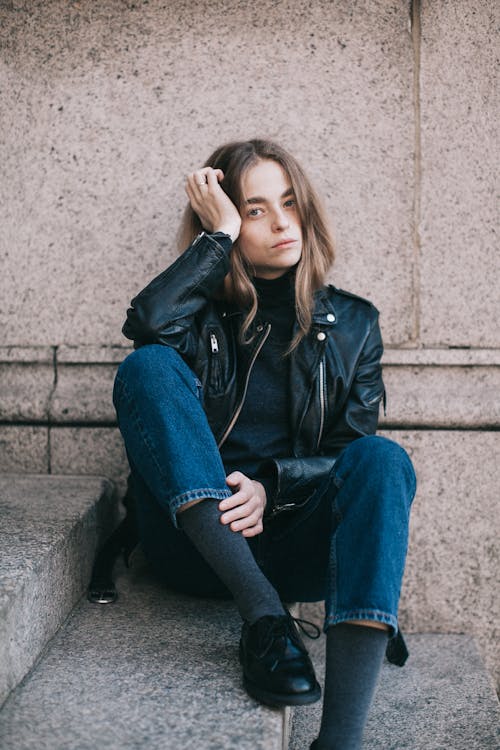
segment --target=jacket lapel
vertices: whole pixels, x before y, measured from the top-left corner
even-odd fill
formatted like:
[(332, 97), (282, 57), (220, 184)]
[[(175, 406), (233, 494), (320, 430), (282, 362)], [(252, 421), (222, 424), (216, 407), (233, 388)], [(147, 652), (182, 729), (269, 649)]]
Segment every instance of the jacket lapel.
[(320, 397), (316, 385), (318, 378), (319, 366), (332, 328), (336, 323), (336, 314), (334, 308), (325, 291), (321, 289), (315, 295), (312, 327), (308, 334), (303, 338), (291, 357), (289, 389), (290, 397), (291, 423), (294, 427), (294, 442), (296, 451), (302, 451), (297, 442), (304, 419), (312, 399)]

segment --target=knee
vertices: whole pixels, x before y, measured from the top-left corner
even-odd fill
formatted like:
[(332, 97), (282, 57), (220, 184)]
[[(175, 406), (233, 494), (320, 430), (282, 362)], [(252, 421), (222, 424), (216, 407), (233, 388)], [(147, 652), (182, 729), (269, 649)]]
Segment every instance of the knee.
[(402, 481), (406, 484), (411, 495), (415, 493), (416, 480), (413, 465), (409, 456), (405, 449), (393, 440), (377, 435), (363, 437), (351, 443), (346, 450), (350, 452), (350, 458), (354, 465), (367, 476), (380, 475), (391, 482)]
[(182, 390), (182, 384), (189, 385), (194, 388), (194, 378), (191, 372), (180, 356), (173, 348), (162, 345), (153, 344), (143, 346), (128, 355), (118, 368), (113, 389), (113, 401), (116, 408), (125, 394), (127, 398), (157, 397), (159, 390), (172, 392), (176, 390)]
[(352, 442), (347, 448), (358, 461), (368, 462), (377, 464), (382, 462), (387, 465), (404, 461), (409, 461), (408, 453), (397, 443), (390, 439), (377, 435), (370, 435), (358, 439)]
[(117, 372), (117, 378), (127, 382), (143, 379), (145, 375), (153, 374), (158, 371), (165, 372), (180, 360), (180, 356), (175, 350), (170, 347), (157, 344), (152, 344), (143, 346), (130, 353), (120, 365)]

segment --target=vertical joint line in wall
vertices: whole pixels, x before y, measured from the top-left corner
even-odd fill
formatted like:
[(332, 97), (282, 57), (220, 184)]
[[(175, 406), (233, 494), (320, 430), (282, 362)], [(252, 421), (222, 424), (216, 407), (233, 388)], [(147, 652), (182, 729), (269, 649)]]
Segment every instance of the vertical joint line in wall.
[(47, 458), (48, 464), (47, 468), (48, 474), (52, 474), (51, 436), (51, 431), (52, 421), (51, 417), (52, 413), (52, 401), (57, 387), (58, 379), (58, 360), (57, 362), (58, 347), (54, 345), (52, 354), (53, 372), (53, 381), (48, 400), (47, 426)]
[(418, 344), (420, 337), (420, 277), (421, 243), (420, 229), (421, 219), (421, 180), (422, 176), (421, 165), (421, 91), (420, 87), (421, 77), (421, 0), (410, 0), (410, 23), (413, 52), (413, 98), (414, 120), (414, 187), (413, 210), (413, 315), (414, 316), (412, 337)]

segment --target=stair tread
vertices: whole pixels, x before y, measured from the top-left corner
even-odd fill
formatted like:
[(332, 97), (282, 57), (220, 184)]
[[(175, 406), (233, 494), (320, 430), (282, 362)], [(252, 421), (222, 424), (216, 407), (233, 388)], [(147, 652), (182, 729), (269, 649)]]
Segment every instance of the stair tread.
[[(385, 662), (366, 729), (363, 747), (369, 750), (495, 750), (500, 746), (500, 713), (498, 701), (489, 676), (484, 667), (473, 638), (467, 635), (423, 633), (405, 636), (411, 656), (403, 669)], [(289, 750), (308, 750), (311, 742), (317, 736), (321, 718), (321, 706), (317, 704), (310, 708), (297, 708), (293, 710)], [(323, 685), (324, 673), (325, 635), (311, 645), (309, 649), (320, 680)]]
[[(196, 599), (167, 590), (150, 576), (139, 559), (130, 571), (121, 570), (117, 583), (120, 595), (116, 604), (100, 606), (82, 600), (56, 635), (39, 663), (10, 696), (0, 712), (0, 746), (5, 750), (92, 750), (103, 747), (133, 750), (146, 747), (150, 750), (226, 750), (283, 750), (290, 712), (269, 709), (254, 702), (243, 690), (237, 651), (241, 621), (232, 602)], [(462, 635), (420, 634), (407, 636), (411, 657), (404, 670), (385, 664), (366, 733), (366, 750), (492, 750), (500, 745), (498, 702), (472, 637)], [(6, 591), (16, 576), (38, 575), (38, 567), (42, 568), (46, 543), (61, 544), (85, 509), (84, 496), (89, 509), (105, 485), (99, 478), (64, 477), (61, 484), (53, 477), (22, 478), (15, 491), (5, 477), (0, 477), (0, 507), (5, 518), (0, 535), (0, 586)], [(322, 704), (294, 710), (289, 750), (306, 750), (318, 731)], [(324, 635), (318, 642), (307, 642), (321, 680), (324, 657)], [(15, 564), (24, 539), (27, 558), (21, 573)], [(65, 500), (58, 499), (54, 487), (63, 488)], [(12, 542), (12, 556), (4, 552)]]
[(11, 580), (23, 578), (42, 563), (45, 551), (65, 538), (75, 522), (100, 495), (108, 480), (99, 477), (40, 475), (14, 475), (2, 474), (0, 478), (0, 506), (2, 513), (2, 523), (0, 529), (0, 592), (3, 597), (6, 593), (6, 583)]
[(47, 652), (36, 668), (10, 696), (0, 714), (0, 744), (4, 750), (93, 750), (100, 747), (124, 750), (146, 747), (150, 750), (189, 749), (216, 750), (281, 750), (288, 712), (266, 708), (249, 698), (242, 688), (238, 654), (240, 619), (232, 602), (197, 599), (172, 592), (163, 587), (142, 569), (134, 569), (118, 576), (119, 599), (113, 605), (98, 605), (82, 600), (64, 626), (53, 639)]
[(81, 595), (89, 576), (99, 535), (110, 531), (111, 525), (116, 518), (113, 485), (107, 480), (100, 477), (29, 475), (4, 475), (0, 478), (0, 703), (27, 672)]

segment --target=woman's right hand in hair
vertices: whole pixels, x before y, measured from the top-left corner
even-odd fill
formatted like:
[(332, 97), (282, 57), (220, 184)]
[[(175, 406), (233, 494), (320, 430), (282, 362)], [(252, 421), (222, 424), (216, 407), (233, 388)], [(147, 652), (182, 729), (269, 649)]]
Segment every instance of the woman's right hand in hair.
[(224, 176), (222, 170), (209, 167), (204, 167), (187, 176), (186, 190), (191, 206), (198, 216), (204, 229), (210, 233), (223, 232), (230, 235), (234, 243), (239, 234), (241, 225), (241, 217), (236, 207), (219, 184)]

